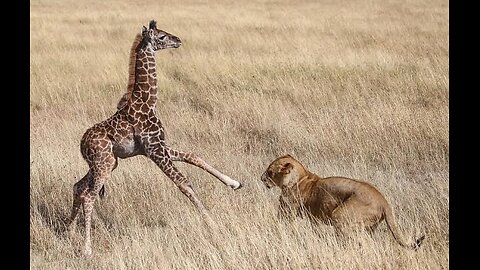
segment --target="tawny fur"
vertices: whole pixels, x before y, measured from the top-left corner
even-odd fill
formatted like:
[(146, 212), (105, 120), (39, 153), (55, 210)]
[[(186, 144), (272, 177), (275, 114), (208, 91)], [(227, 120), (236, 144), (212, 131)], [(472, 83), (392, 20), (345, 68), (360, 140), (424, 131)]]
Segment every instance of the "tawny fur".
[(393, 210), (383, 195), (372, 185), (362, 181), (341, 177), (332, 177), (322, 178), (309, 171), (298, 161), (288, 154), (274, 160), (260, 178), (268, 188), (278, 186), (282, 190), (280, 198), (279, 214), (284, 217), (306, 214), (314, 220), (333, 225), (339, 233), (344, 233), (346, 228), (363, 227), (372, 231), (384, 218), (388, 227), (396, 241), (403, 247), (417, 249), (422, 243), (424, 235), (412, 242), (408, 242), (403, 239), (395, 221)]

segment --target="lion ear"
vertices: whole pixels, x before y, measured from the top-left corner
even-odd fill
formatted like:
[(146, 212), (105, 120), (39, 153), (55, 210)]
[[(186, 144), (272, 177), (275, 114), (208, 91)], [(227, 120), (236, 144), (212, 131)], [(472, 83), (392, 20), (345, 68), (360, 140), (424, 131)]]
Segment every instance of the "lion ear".
[(281, 171), (286, 174), (290, 173), (290, 172), (293, 167), (294, 166), (290, 163), (286, 163), (282, 166)]

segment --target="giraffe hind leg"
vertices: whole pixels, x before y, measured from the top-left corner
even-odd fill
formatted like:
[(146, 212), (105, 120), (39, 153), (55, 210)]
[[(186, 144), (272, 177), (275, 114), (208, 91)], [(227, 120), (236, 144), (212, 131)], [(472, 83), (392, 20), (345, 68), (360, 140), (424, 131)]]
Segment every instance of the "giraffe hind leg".
[(65, 222), (65, 227), (68, 229), (70, 226), (75, 220), (78, 213), (80, 207), (83, 203), (84, 197), (88, 189), (89, 183), (91, 180), (91, 175), (89, 171), (83, 178), (73, 185), (73, 203), (71, 212), (70, 216)]
[(96, 168), (93, 173), (91, 182), (89, 183), (89, 187), (84, 199), (83, 203), (83, 207), (85, 219), (85, 243), (83, 253), (88, 256), (92, 254), (91, 234), (92, 216), (94, 204), (97, 196), (100, 192), (104, 185), (106, 181), (110, 176), (111, 170), (109, 162), (101, 164), (103, 165), (101, 169)]
[(88, 256), (92, 254), (91, 234), (92, 214), (95, 201), (105, 183), (111, 175), (111, 171), (116, 167), (117, 160), (113, 152), (113, 148), (112, 143), (105, 134), (100, 132), (89, 137), (88, 137), (81, 142), (82, 155), (90, 167), (88, 180), (82, 187), (82, 192), (81, 196), (82, 200), (81, 205), (83, 205), (85, 230), (84, 239), (84, 245), (83, 254)]
[[(105, 195), (105, 184), (103, 184), (102, 187), (99, 192), (100, 199), (103, 199)], [(115, 169), (118, 165), (118, 160), (119, 159), (115, 158), (115, 164), (111, 171), (115, 170)]]

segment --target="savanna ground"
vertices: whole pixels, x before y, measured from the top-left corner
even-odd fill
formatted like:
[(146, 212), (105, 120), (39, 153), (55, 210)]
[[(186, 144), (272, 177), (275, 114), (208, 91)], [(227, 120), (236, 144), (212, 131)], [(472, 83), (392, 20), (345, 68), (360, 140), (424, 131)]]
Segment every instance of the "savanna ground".
[[(448, 0), (394, 1), (375, 0), (315, 1), (113, 1), (31, 0), (30, 29), (30, 263), (32, 269), (448, 269), (449, 259), (449, 98)], [(90, 259), (78, 255), (83, 245), (83, 214), (79, 213), (78, 224), (66, 235), (59, 233), (60, 222), (69, 214), (72, 202), (72, 187), (88, 170), (79, 150), (80, 138), (86, 129), (114, 113), (118, 101), (126, 90), (129, 48), (134, 37), (150, 19), (158, 19), (158, 27), (179, 36), (183, 42), (182, 47), (156, 53), (159, 87), (157, 113), (166, 128), (167, 142), (176, 148), (193, 151), (226, 174), (243, 182), (243, 189), (232, 191), (203, 170), (181, 163), (176, 164), (187, 176), (218, 224), (218, 230), (213, 234), (207, 229), (193, 205), (152, 162), (141, 156), (119, 161), (119, 165), (106, 185), (106, 198), (96, 202), (93, 235), (93, 254)], [(358, 234), (360, 244), (340, 241), (329, 226), (312, 227), (305, 219), (286, 224), (276, 218), (279, 190), (267, 190), (259, 181), (260, 175), (274, 158), (289, 152), (320, 176), (339, 175), (367, 180), (384, 193), (394, 208), (399, 226), (408, 240), (425, 232), (427, 237), (419, 251), (406, 250), (397, 245), (383, 222), (373, 235)]]

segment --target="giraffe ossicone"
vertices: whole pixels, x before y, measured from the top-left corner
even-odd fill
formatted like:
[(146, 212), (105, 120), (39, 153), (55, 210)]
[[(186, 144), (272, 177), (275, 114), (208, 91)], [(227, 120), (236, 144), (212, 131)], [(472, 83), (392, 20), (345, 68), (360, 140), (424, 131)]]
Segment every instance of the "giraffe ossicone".
[(174, 149), (166, 145), (164, 130), (160, 120), (156, 115), (155, 109), (157, 101), (157, 78), (155, 56), (156, 51), (163, 49), (180, 47), (182, 43), (179, 38), (165, 31), (157, 29), (155, 20), (151, 20), (147, 29), (144, 25), (141, 34), (137, 34), (130, 50), (129, 75), (127, 90), (118, 103), (116, 112), (109, 118), (87, 129), (81, 140), (80, 146), (81, 154), (90, 167), (87, 174), (73, 186), (73, 204), (70, 216), (66, 221), (66, 228), (75, 220), (80, 207), (83, 207), (85, 218), (85, 237), (84, 254), (89, 256), (92, 252), (91, 239), (91, 223), (93, 207), (97, 194), (102, 196), (105, 192), (104, 186), (113, 171), (117, 166), (119, 158), (123, 159), (139, 155), (145, 156), (152, 160), (177, 186), (206, 218), (209, 224), (213, 220), (200, 200), (195, 193), (188, 179), (178, 170), (173, 161), (185, 162), (196, 166), (208, 172), (226, 185), (234, 189), (238, 189), (242, 187), (241, 183), (220, 172), (195, 154)]

